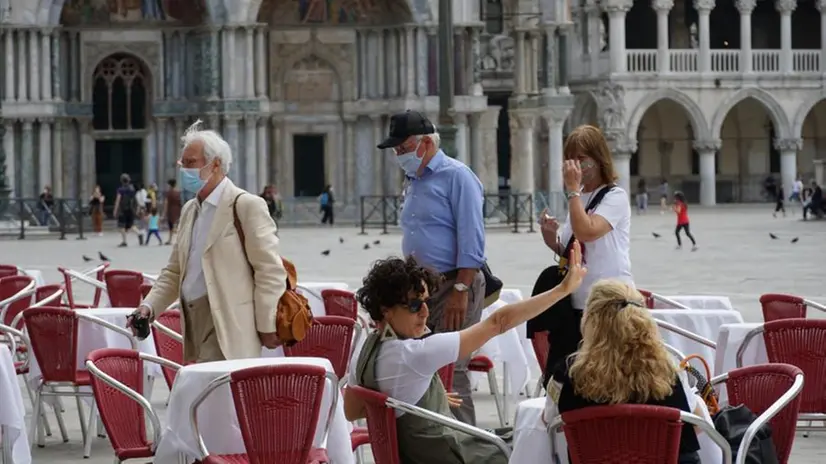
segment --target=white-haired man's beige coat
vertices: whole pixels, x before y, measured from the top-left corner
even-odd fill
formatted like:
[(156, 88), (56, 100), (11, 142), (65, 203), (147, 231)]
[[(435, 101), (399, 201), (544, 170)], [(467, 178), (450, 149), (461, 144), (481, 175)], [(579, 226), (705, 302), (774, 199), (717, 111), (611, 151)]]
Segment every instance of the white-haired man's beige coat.
[[(286, 271), (279, 255), (275, 224), (270, 216), (264, 200), (237, 187), (227, 178), (208, 234), (202, 262), (208, 298), (217, 337), (223, 355), (227, 360), (260, 357), (262, 346), (257, 333), (276, 333), (275, 309), (286, 288)], [(174, 246), (167, 265), (161, 272), (145, 301), (156, 317), (180, 297), (180, 289), (185, 276), (196, 209), (197, 198), (185, 203), (181, 215), (177, 242)], [(237, 211), (245, 234), (247, 259), (233, 221), (233, 203), (238, 196)], [(254, 278), (250, 268), (250, 264), (254, 270)]]

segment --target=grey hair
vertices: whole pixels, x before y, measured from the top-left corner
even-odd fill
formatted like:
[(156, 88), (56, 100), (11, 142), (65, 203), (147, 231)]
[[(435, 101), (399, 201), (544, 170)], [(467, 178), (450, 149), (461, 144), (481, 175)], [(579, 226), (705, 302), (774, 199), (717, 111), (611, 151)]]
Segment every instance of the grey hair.
[(189, 127), (181, 138), (183, 149), (196, 142), (201, 142), (203, 145), (203, 149), (207, 164), (211, 163), (217, 157), (220, 161), (221, 168), (224, 174), (228, 173), (233, 160), (232, 152), (229, 145), (218, 132), (211, 130), (201, 130), (202, 120), (199, 119)]
[(416, 141), (420, 141), (425, 138), (429, 138), (437, 149), (441, 148), (440, 147), (440, 140), (441, 142), (440, 136), (438, 132), (434, 132), (431, 134), (427, 134), (418, 136), (418, 140)]

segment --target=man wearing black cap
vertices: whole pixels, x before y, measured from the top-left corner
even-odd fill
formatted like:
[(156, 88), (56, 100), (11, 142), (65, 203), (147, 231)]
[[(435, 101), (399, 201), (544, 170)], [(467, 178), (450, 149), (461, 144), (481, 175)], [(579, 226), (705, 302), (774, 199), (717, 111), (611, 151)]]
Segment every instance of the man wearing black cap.
[[(402, 248), (405, 256), (414, 256), (419, 263), (443, 273), (445, 281), (428, 302), (429, 324), (434, 332), (454, 332), (479, 322), (485, 294), (485, 280), (480, 270), (485, 264), (485, 236), (483, 212), (484, 191), (481, 183), (468, 166), (446, 155), (439, 147), (440, 139), (433, 124), (420, 112), (409, 111), (391, 116), (389, 137), (377, 146), (381, 149), (392, 149), (396, 160), (407, 178), (400, 224), (403, 234)], [(457, 419), (475, 426), (475, 415), (466, 360), (455, 364), (453, 389), (462, 398), (462, 406), (452, 410)]]

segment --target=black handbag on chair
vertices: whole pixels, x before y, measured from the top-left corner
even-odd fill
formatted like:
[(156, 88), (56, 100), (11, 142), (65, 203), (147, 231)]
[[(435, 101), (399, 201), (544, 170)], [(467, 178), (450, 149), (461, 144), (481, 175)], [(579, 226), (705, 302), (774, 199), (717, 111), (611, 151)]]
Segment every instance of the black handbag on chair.
[[(528, 321), (526, 327), (527, 337), (532, 339), (536, 332), (547, 331), (550, 346), (546, 365), (543, 372), (543, 384), (547, 384), (556, 364), (577, 350), (582, 338), (580, 325), (582, 317), (582, 310), (573, 308), (571, 295), (570, 294), (536, 317)], [(567, 260), (575, 239), (572, 234), (557, 265), (550, 266), (541, 272), (533, 288), (532, 296), (551, 290), (562, 282), (567, 271)], [(592, 197), (586, 208), (586, 213), (595, 209), (607, 193), (613, 189), (613, 184), (603, 188)]]
[[(733, 457), (735, 456), (744, 437), (746, 430), (758, 417), (744, 405), (737, 406), (726, 406), (713, 416), (713, 421), (715, 428), (727, 441), (731, 448)], [(766, 423), (757, 432), (746, 451), (747, 455), (745, 460), (745, 464), (779, 464), (776, 451), (772, 437), (772, 428)]]

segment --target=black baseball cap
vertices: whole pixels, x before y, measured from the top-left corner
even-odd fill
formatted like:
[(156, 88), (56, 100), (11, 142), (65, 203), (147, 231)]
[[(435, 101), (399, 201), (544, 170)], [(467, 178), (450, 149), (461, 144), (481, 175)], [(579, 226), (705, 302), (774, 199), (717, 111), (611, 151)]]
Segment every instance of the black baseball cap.
[(417, 111), (409, 110), (403, 113), (399, 113), (392, 115), (390, 121), (389, 136), (381, 143), (376, 147), (380, 149), (392, 148), (401, 145), (409, 136), (432, 134), (436, 132), (435, 127), (430, 120), (421, 113)]

